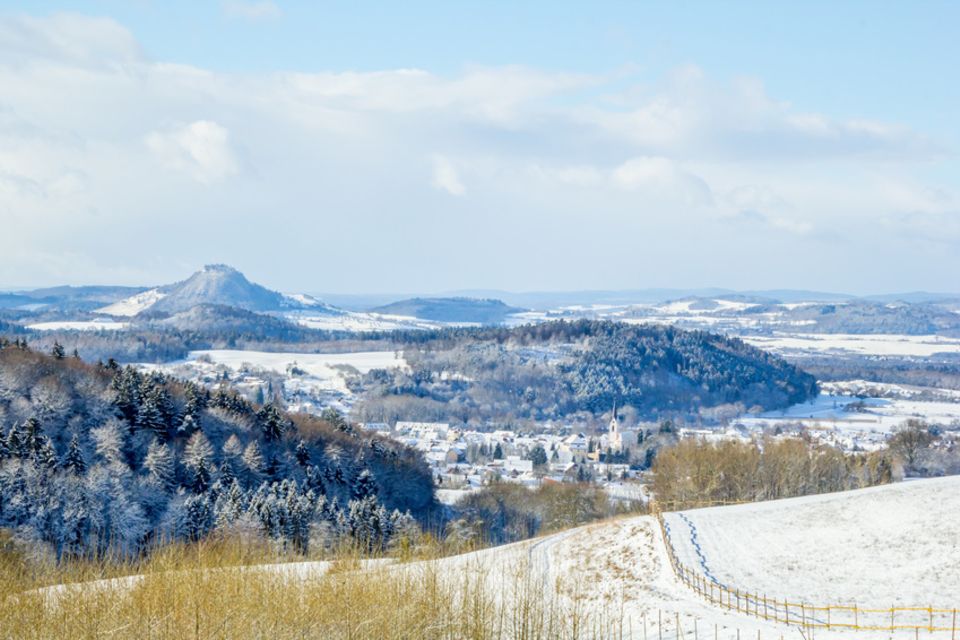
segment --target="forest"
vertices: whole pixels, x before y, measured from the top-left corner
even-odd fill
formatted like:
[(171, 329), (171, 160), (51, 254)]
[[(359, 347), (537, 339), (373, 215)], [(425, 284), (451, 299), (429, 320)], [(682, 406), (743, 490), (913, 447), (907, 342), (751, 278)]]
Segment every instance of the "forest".
[(436, 509), (431, 475), (418, 452), (390, 440), (358, 432), (333, 410), (321, 417), (286, 413), (273, 404), (253, 405), (228, 389), (211, 389), (109, 362), (89, 365), (56, 344), (50, 354), (35, 352), (19, 340), (0, 339), (0, 529), (12, 530), (16, 542), (34, 553), (59, 558), (141, 553), (155, 544), (197, 540), (216, 532), (263, 537), (286, 549), (303, 554), (313, 545), (355, 544), (368, 551), (380, 550), (429, 521)]
[(410, 371), (371, 370), (353, 389), (362, 397), (354, 411), (360, 420), (389, 422), (398, 419), (442, 420), (451, 422), (562, 419), (578, 413), (600, 414), (615, 406), (631, 406), (643, 417), (699, 415), (700, 410), (732, 404), (744, 410), (770, 410), (805, 401), (818, 393), (815, 378), (795, 366), (738, 339), (658, 325), (634, 325), (605, 321), (555, 322), (511, 328), (452, 329), (397, 335)]

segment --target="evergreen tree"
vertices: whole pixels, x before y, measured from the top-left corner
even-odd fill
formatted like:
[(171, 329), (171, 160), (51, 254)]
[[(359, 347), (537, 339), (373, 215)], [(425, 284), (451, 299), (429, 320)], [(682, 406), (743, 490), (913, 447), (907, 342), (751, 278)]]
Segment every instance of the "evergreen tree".
[(376, 496), (378, 490), (374, 476), (368, 469), (364, 469), (357, 478), (352, 491), (352, 497), (356, 500), (363, 500), (369, 497)]
[(153, 432), (160, 440), (165, 440), (167, 436), (167, 426), (159, 407), (155, 396), (152, 394), (146, 396), (137, 411), (137, 426), (141, 428)]
[(310, 454), (305, 442), (301, 439), (298, 443), (296, 448), (295, 455), (298, 464), (303, 467), (307, 467), (310, 463)]
[(82, 476), (86, 471), (87, 467), (79, 442), (78, 436), (74, 435), (71, 439), (65, 456), (62, 463), (62, 467), (76, 476)]
[(209, 400), (209, 394), (205, 389), (192, 382), (187, 382), (184, 391), (185, 401), (184, 414), (180, 428), (183, 433), (191, 433), (196, 429), (200, 427), (201, 421), (201, 413), (207, 407)]
[(192, 540), (200, 540), (212, 529), (214, 522), (214, 511), (208, 496), (201, 494), (188, 497), (184, 503), (184, 518), (183, 529), (186, 536)]
[(24, 457), (27, 452), (27, 445), (26, 443), (27, 437), (22, 424), (18, 422), (14, 422), (7, 435), (6, 444), (9, 454), (14, 457)]
[(504, 455), (503, 450), (500, 443), (498, 441), (494, 449), (493, 455), (493, 459), (498, 460), (504, 460)]
[(239, 483), (234, 480), (228, 484), (228, 488), (220, 494), (216, 501), (214, 506), (215, 516), (215, 527), (222, 530), (227, 529), (239, 520), (245, 512), (247, 506), (248, 500), (246, 495)]
[(191, 488), (194, 493), (199, 494), (205, 493), (210, 488), (211, 480), (211, 473), (209, 468), (209, 464), (205, 458), (200, 458), (193, 468), (193, 475), (191, 481)]
[(534, 467), (542, 467), (546, 465), (548, 461), (546, 452), (542, 445), (537, 444), (531, 451), (529, 459), (532, 461)]
[(33, 455), (35, 463), (40, 467), (52, 470), (56, 468), (58, 464), (56, 453), (51, 440), (48, 437), (40, 435), (37, 439), (36, 447)]
[(66, 355), (64, 347), (56, 340), (51, 350), (51, 354), (55, 359), (60, 360), (64, 359)]
[(265, 441), (270, 442), (279, 441), (285, 430), (286, 426), (285, 421), (278, 408), (274, 404), (270, 403), (265, 405), (257, 412), (256, 417)]

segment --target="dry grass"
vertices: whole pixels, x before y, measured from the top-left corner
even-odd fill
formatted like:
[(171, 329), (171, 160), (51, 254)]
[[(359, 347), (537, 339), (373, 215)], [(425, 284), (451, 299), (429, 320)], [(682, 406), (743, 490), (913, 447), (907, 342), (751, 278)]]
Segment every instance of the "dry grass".
[[(47, 639), (73, 638), (238, 639), (318, 638), (323, 639), (429, 639), (523, 640), (621, 637), (617, 615), (590, 618), (577, 598), (557, 595), (556, 585), (547, 585), (539, 571), (532, 570), (524, 552), (517, 554), (516, 562), (485, 567), (480, 561), (455, 562), (430, 560), (372, 566), (347, 552), (332, 563), (329, 573), (299, 573), (294, 565), (263, 567), (254, 563), (271, 560), (269, 551), (221, 541), (211, 544), (169, 546), (152, 554), (149, 559), (136, 562), (67, 563), (59, 566), (30, 563), (10, 552), (0, 554), (0, 638)], [(43, 590), (43, 585), (66, 585)], [(112, 576), (138, 576), (106, 580)]]

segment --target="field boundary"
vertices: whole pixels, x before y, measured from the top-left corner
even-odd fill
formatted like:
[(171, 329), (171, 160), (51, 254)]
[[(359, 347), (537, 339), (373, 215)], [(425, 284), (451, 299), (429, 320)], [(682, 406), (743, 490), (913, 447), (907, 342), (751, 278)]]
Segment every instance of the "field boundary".
[[(709, 572), (695, 539), (694, 544), (705, 570), (701, 572), (685, 565), (678, 559), (672, 541), (670, 527), (663, 517), (663, 511), (654, 504), (653, 512), (658, 522), (673, 573), (683, 583), (708, 602), (731, 611), (808, 630), (823, 629), (830, 630), (885, 631), (889, 632), (904, 631), (950, 634), (950, 640), (958, 640), (958, 609), (926, 606), (876, 608), (864, 607), (854, 604), (818, 604), (802, 601), (792, 602), (788, 599), (771, 598), (758, 590), (740, 588), (724, 584)], [(685, 520), (695, 533), (695, 528), (682, 514), (678, 514)], [(703, 506), (721, 506), (717, 503)]]

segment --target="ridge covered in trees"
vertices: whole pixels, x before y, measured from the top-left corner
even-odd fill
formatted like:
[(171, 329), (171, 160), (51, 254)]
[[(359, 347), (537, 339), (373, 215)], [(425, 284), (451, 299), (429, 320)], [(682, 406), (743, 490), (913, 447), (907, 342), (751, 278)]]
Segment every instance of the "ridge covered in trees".
[(453, 329), (398, 335), (393, 339), (402, 344), (409, 371), (371, 370), (355, 388), (363, 397), (357, 412), (364, 420), (389, 421), (397, 419), (500, 420), (506, 418), (546, 420), (563, 418), (577, 412), (602, 413), (614, 405), (633, 407), (642, 415), (696, 414), (700, 409), (726, 405), (741, 405), (743, 409), (777, 409), (808, 400), (819, 392), (814, 377), (776, 356), (749, 345), (739, 339), (659, 325), (635, 325), (606, 321), (549, 322), (512, 328)]
[(17, 540), (39, 551), (67, 557), (138, 553), (155, 542), (199, 539), (215, 531), (262, 536), (295, 551), (306, 552), (311, 545), (357, 544), (367, 550), (380, 549), (411, 532), (434, 513), (435, 501), (430, 473), (418, 452), (390, 440), (358, 432), (334, 411), (321, 417), (287, 414), (271, 403), (258, 406), (223, 388), (212, 392), (194, 384), (115, 364), (88, 365), (56, 344), (50, 356), (32, 351), (23, 342), (0, 339), (0, 527), (12, 530)]

